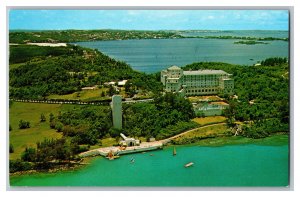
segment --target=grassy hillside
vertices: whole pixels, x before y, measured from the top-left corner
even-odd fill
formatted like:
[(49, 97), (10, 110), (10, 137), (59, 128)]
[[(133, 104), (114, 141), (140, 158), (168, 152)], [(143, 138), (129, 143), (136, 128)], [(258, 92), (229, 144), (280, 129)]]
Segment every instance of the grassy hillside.
[[(117, 61), (107, 56), (96, 50), (89, 49), (71, 45), (69, 45), (64, 48), (56, 47), (46, 48), (38, 46), (22, 45), (12, 45), (10, 48), (11, 53), (10, 58), (11, 65), (9, 71), (10, 98), (19, 99), (45, 99), (50, 95), (70, 95), (75, 92), (79, 92), (82, 87), (99, 85), (103, 85), (105, 82), (116, 81), (126, 79), (131, 81), (126, 91), (133, 92), (137, 90), (151, 92), (162, 90), (161, 83), (157, 79), (157, 75), (148, 75), (135, 71), (127, 64), (123, 62)], [(86, 95), (82, 98), (86, 100)]]
[(9, 56), (9, 63), (12, 64), (24, 62), (31, 60), (32, 58), (39, 57), (59, 56), (64, 55), (72, 55), (77, 54), (75, 53), (79, 51), (74, 50), (74, 48), (70, 46), (66, 47), (56, 47), (44, 46), (24, 45), (10, 45), (9, 48), (10, 55)]
[(228, 129), (226, 125), (214, 125), (210, 126), (204, 127), (185, 134), (174, 139), (172, 141), (173, 144), (186, 144), (195, 143), (201, 141), (205, 139), (209, 139), (214, 138), (220, 136), (224, 136), (228, 133)]
[[(12, 129), (9, 133), (9, 137), (10, 141), (14, 148), (14, 153), (10, 153), (10, 159), (15, 159), (19, 158), (21, 154), (24, 150), (26, 146), (31, 147), (36, 147), (36, 142), (44, 140), (44, 138), (53, 138), (57, 139), (62, 137), (62, 133), (57, 133), (55, 129), (50, 129), (49, 122), (49, 114), (52, 113), (57, 116), (59, 109), (60, 111), (61, 105), (59, 104), (53, 104), (31, 103), (27, 103), (13, 102), (10, 107), (9, 112), (9, 122)], [(21, 120), (30, 121), (30, 128), (26, 129), (19, 129), (19, 121)], [(43, 112), (47, 119), (46, 122), (40, 122), (40, 117)]]
[(199, 118), (195, 118), (192, 120), (202, 126), (205, 125), (213, 124), (217, 123), (221, 123), (226, 121), (226, 118), (223, 116), (212, 116), (208, 117), (203, 117)]

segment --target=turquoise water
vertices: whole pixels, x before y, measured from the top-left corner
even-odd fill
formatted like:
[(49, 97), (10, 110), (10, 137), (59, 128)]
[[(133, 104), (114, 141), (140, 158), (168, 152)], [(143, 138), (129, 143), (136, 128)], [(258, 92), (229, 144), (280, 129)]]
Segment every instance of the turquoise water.
[(148, 73), (158, 72), (172, 65), (182, 66), (196, 62), (206, 61), (223, 62), (244, 65), (252, 65), (260, 61), (270, 57), (288, 57), (289, 51), (289, 43), (284, 41), (268, 41), (269, 44), (262, 44), (250, 45), (234, 44), (235, 40), (190, 38), (185, 39), (159, 39), (137, 40), (102, 41), (76, 43), (81, 46), (96, 49), (113, 58), (127, 63), (131, 65), (133, 69)]
[[(150, 152), (141, 155), (141, 153), (123, 156), (117, 160), (111, 161), (100, 157), (93, 160), (91, 164), (79, 170), (68, 172), (63, 172), (48, 174), (25, 175), (11, 178), (11, 185), (16, 186), (287, 186), (289, 177), (288, 158), (288, 145), (270, 146), (248, 144), (246, 145), (235, 145), (215, 147), (191, 146), (176, 146), (177, 156), (172, 155), (172, 147), (168, 147), (162, 150)], [(195, 162), (192, 167), (186, 168), (183, 166), (189, 162)], [(135, 159), (135, 163), (129, 163), (132, 157)]]

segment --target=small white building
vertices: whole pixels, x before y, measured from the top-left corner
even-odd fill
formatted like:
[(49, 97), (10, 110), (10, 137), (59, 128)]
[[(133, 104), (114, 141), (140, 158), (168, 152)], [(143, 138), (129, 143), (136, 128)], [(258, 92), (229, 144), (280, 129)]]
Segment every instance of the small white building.
[(80, 88), (83, 90), (96, 90), (97, 88), (97, 86), (93, 86), (91, 87), (86, 87)]
[(108, 86), (111, 85), (115, 86), (114, 85), (117, 83), (112, 81), (110, 82), (106, 82), (103, 84)]
[(118, 86), (125, 86), (125, 85), (128, 80), (123, 80), (118, 82)]
[(123, 139), (124, 140), (122, 140), (119, 142), (120, 146), (128, 146), (126, 147), (131, 146), (139, 146), (140, 144), (140, 140), (137, 140), (133, 138), (129, 138), (127, 137), (122, 133), (120, 133), (120, 134)]
[(152, 138), (149, 138), (149, 142), (152, 142), (156, 141), (154, 137), (150, 137)]

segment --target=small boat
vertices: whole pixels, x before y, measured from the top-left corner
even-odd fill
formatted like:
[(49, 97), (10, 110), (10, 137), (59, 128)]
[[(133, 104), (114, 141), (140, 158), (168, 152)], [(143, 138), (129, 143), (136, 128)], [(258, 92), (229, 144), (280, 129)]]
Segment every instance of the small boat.
[(173, 156), (175, 156), (177, 154), (176, 151), (175, 147), (174, 145), (173, 152)]
[(108, 154), (106, 158), (110, 159), (108, 160), (113, 160), (119, 158), (120, 156), (119, 157), (117, 152), (117, 155), (114, 155), (113, 151), (111, 150)]
[(133, 163), (135, 162), (135, 159), (133, 158), (131, 158), (130, 162)]
[(186, 167), (186, 168), (191, 166), (195, 163), (192, 162), (187, 163), (184, 167)]

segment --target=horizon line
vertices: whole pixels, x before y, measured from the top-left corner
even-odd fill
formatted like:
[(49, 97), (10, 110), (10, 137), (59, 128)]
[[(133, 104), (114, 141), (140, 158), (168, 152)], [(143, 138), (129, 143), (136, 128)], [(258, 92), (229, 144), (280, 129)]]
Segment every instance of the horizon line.
[(110, 28), (96, 29), (75, 29), (69, 28), (71, 29), (7, 29), (10, 31), (49, 31), (83, 31), (102, 30), (112, 30), (129, 31), (288, 31), (290, 30), (276, 29), (154, 29), (114, 29)]

